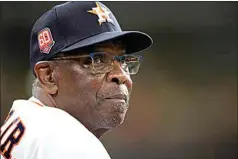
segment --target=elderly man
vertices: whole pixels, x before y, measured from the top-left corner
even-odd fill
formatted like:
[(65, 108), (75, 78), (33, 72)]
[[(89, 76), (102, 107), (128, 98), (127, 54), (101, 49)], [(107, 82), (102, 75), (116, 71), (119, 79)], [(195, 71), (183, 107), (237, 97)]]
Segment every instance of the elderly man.
[(99, 2), (68, 2), (61, 5), (56, 6), (47, 12), (36, 21), (32, 30), (30, 45), (30, 61), (32, 72), (36, 78), (32, 91), (33, 95), (29, 100), (18, 100), (14, 101), (12, 108), (4, 124), (1, 129), (1, 156), (6, 159), (96, 159), (108, 159), (110, 158), (106, 150), (98, 139), (106, 132), (122, 123), (128, 108), (129, 97), (132, 89), (132, 81), (130, 77), (138, 72), (140, 64), (141, 56), (131, 54), (148, 48), (152, 43), (151, 38), (144, 33), (133, 31), (122, 31), (117, 21), (110, 10), (106, 6)]

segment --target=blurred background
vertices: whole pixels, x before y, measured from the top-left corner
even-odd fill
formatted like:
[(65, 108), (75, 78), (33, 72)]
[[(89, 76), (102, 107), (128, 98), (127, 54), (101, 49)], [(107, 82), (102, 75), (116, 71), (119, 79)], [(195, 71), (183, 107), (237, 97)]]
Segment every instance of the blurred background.
[[(144, 58), (139, 75), (133, 76), (134, 84), (129, 113), (123, 124), (104, 136), (102, 140), (112, 159), (237, 159), (237, 63), (238, 25), (237, 2), (104, 2), (112, 10), (124, 30), (138, 30), (146, 32), (151, 35), (154, 40), (154, 46), (142, 53)], [(1, 124), (5, 118), (12, 104), (13, 100), (21, 98), (29, 98), (31, 94), (31, 86), (33, 78), (29, 68), (29, 41), (31, 28), (37, 18), (56, 4), (63, 2), (0, 2), (1, 10), (1, 21), (0, 25), (1, 31)]]

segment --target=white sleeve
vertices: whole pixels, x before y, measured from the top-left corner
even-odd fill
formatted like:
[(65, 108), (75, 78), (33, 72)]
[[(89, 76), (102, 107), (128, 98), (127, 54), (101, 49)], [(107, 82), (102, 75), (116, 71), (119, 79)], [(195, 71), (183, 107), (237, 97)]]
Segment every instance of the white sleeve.
[(43, 139), (39, 142), (37, 150), (32, 159), (96, 159), (94, 158), (101, 159), (110, 159), (110, 158), (104, 147), (101, 145), (100, 141), (96, 142), (93, 140), (89, 139), (76, 136), (72, 136), (70, 132), (70, 136), (64, 135), (65, 136), (54, 135), (48, 136)]

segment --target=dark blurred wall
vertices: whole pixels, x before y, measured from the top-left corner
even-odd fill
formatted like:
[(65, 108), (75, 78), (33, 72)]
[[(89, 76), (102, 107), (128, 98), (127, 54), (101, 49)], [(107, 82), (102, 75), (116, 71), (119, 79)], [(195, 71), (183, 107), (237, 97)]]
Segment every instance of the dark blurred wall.
[[(134, 85), (130, 108), (124, 124), (104, 136), (102, 141), (113, 159), (187, 159), (237, 159), (237, 63), (238, 25), (237, 2), (105, 2), (115, 15), (124, 30), (138, 30), (148, 32), (154, 38), (154, 46), (143, 53), (144, 58), (139, 75), (132, 77)], [(21, 98), (29, 98), (31, 94), (31, 85), (33, 78), (29, 69), (29, 38), (32, 26), (38, 17), (53, 6), (62, 2), (0, 2), (1, 10), (1, 44), (1, 121), (2, 123), (12, 104), (13, 100)]]

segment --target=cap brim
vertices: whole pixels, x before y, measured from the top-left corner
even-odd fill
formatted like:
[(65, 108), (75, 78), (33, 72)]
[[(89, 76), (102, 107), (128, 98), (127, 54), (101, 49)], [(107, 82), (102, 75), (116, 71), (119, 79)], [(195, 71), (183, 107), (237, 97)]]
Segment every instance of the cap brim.
[(111, 40), (118, 40), (122, 41), (122, 43), (126, 45), (126, 50), (127, 54), (134, 53), (138, 52), (150, 47), (151, 46), (153, 42), (151, 37), (148, 35), (142, 32), (136, 31), (123, 31), (121, 32), (106, 32), (92, 36), (83, 40), (77, 42), (61, 50), (61, 52), (66, 52), (89, 46), (103, 42), (105, 42)]

